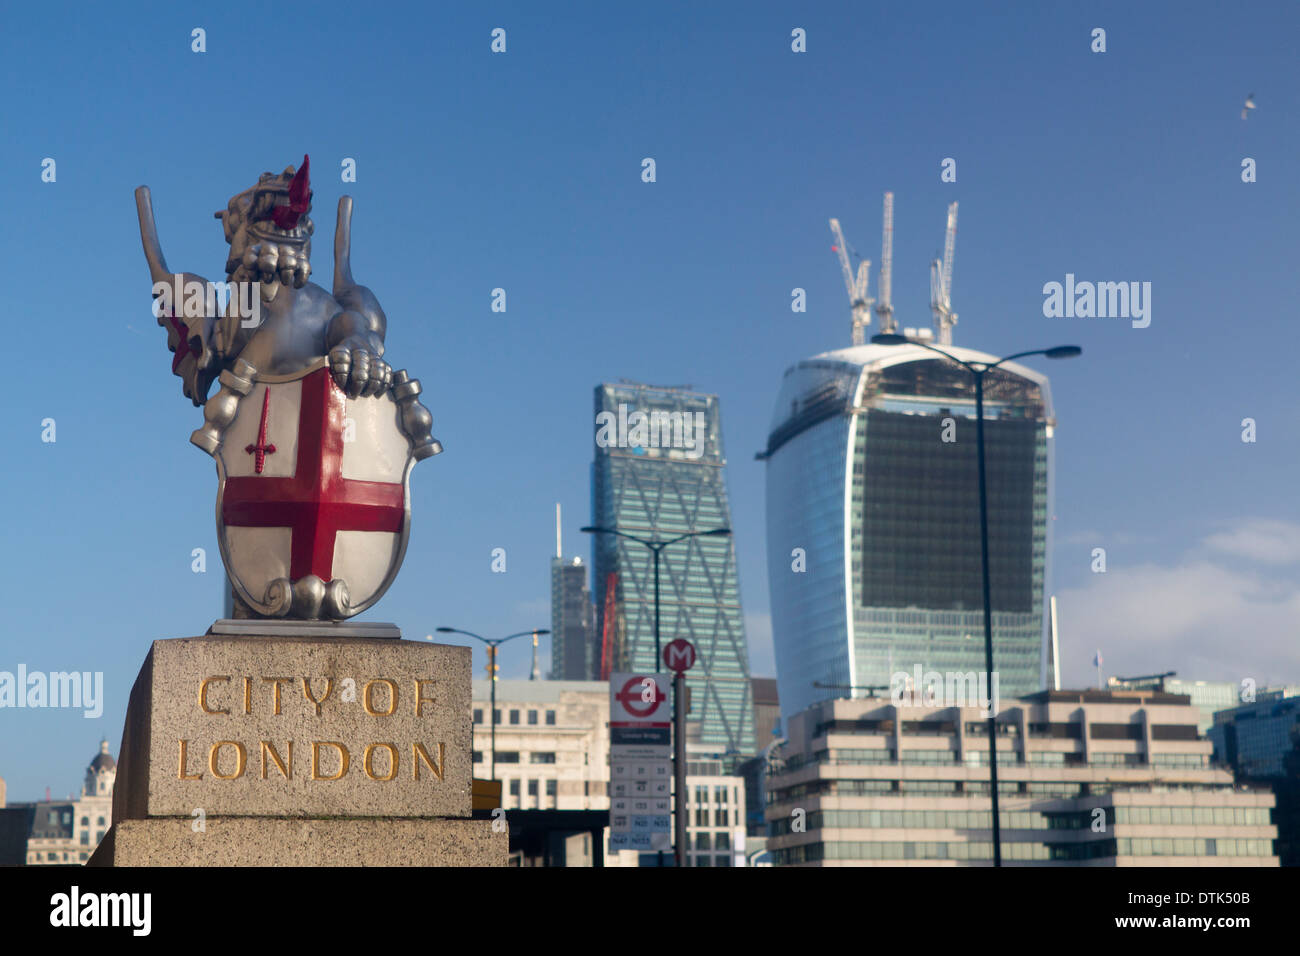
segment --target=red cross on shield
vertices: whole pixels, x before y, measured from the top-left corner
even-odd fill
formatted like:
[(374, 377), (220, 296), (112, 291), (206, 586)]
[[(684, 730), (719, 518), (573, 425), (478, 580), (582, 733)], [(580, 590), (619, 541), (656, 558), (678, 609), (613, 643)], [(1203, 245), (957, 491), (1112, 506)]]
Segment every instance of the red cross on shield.
[(239, 595), (258, 613), (271, 616), (345, 618), (361, 612), (379, 599), (395, 577), (405, 551), (409, 529), (409, 473), (414, 463), (409, 440), (400, 428), (397, 405), (390, 394), (350, 399), (334, 382), (322, 360), (295, 375), (254, 376), (252, 390), (243, 397), (215, 455), (220, 480), (217, 505), (218, 536), (225, 565)]

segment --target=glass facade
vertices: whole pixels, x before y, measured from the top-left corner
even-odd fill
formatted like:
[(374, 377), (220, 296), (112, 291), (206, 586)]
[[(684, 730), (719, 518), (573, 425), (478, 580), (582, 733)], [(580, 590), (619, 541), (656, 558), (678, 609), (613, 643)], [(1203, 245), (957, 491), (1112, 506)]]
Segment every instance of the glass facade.
[[(849, 687), (887, 689), (892, 673), (911, 670), (984, 671), (983, 612), (974, 382), (970, 372), (918, 346), (871, 346), (834, 351), (800, 363), (785, 374), (765, 452), (770, 593), (781, 707), (787, 717), (823, 698), (850, 696)], [(1033, 371), (1010, 363), (986, 376), (984, 409), (994, 647), (1001, 695), (1014, 696), (1039, 690), (1043, 679), (1052, 414), (1047, 379)], [(965, 361), (997, 361), (973, 350), (950, 348)]]
[(566, 680), (590, 680), (599, 678), (599, 650), (594, 641), (594, 609), (586, 578), (586, 568), (579, 559), (565, 560), (554, 557), (551, 562), (551, 624), (552, 660), (551, 679)]
[[(629, 384), (604, 384), (595, 389), (595, 456), (592, 479), (592, 524), (651, 540), (667, 540), (684, 533), (730, 526), (718, 397), (685, 389)], [(691, 537), (664, 548), (660, 557), (660, 647), (677, 638), (687, 639), (696, 647), (697, 663), (686, 675), (691, 701), (687, 739), (748, 756), (754, 747), (752, 695), (734, 546), (731, 536)], [(653, 552), (648, 547), (618, 535), (594, 534), (593, 541), (594, 590), (601, 598), (596, 607), (596, 635), (606, 633), (604, 597), (607, 583), (614, 576), (618, 621), (612, 621), (612, 670), (661, 671), (664, 665), (655, 658), (655, 589)]]

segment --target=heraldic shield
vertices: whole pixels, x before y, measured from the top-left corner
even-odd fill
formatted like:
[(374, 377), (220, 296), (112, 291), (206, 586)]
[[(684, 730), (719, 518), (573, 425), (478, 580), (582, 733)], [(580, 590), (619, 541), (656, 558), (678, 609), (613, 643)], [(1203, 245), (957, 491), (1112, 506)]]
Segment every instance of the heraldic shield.
[(408, 540), (410, 508), (408, 478), (415, 461), (442, 449), (418, 446), (407, 432), (420, 385), (403, 377), (381, 394), (350, 398), (335, 382), (323, 358), (302, 371), (286, 375), (263, 375), (246, 364), (222, 375), (222, 391), (210, 399), (204, 415), (209, 423), (190, 439), (214, 455), (219, 478), (216, 517), (221, 555), (236, 592), (257, 616), (344, 620), (369, 608), (386, 592), (401, 566)]

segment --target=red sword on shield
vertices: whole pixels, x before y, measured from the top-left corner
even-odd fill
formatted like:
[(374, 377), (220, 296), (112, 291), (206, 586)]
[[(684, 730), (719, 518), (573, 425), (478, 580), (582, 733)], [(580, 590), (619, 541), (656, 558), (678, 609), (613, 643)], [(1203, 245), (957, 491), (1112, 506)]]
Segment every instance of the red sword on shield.
[(256, 443), (247, 445), (245, 451), (255, 455), (255, 472), (260, 475), (264, 469), (265, 454), (277, 452), (274, 444), (268, 444), (266, 434), (269, 405), (269, 387), (264, 393), (264, 400), (261, 415), (259, 430)]

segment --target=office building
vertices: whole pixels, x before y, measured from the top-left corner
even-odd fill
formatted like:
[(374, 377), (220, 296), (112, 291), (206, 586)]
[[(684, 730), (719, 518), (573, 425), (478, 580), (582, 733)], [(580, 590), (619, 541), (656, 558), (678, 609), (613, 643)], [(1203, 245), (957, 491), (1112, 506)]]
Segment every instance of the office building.
[[(894, 346), (862, 345), (823, 353), (790, 367), (779, 391), (766, 448), (767, 544), (772, 623), (782, 714), (787, 717), (821, 700), (888, 688), (892, 673), (911, 670), (984, 671), (983, 607), (974, 384), (970, 372), (915, 343)], [(1048, 566), (1054, 416), (1047, 377), (1012, 361), (985, 375), (985, 426), (993, 631), (1002, 694), (1007, 697), (1047, 687), (1045, 588)], [(997, 358), (968, 348), (944, 347), (961, 360), (993, 363)]]
[(1207, 735), (1214, 723), (1214, 713), (1236, 707), (1241, 701), (1242, 686), (1230, 681), (1195, 681), (1179, 679), (1171, 673), (1132, 678), (1111, 677), (1107, 679), (1107, 688), (1119, 690), (1131, 690), (1152, 689), (1167, 693), (1187, 695), (1193, 705), (1199, 712), (1198, 730), (1203, 735)]
[[(592, 477), (592, 525), (655, 541), (666, 541), (683, 534), (731, 527), (718, 396), (681, 388), (625, 383), (599, 385), (595, 390), (595, 458)], [(696, 646), (697, 664), (686, 674), (692, 705), (687, 731), (688, 740), (743, 756), (754, 746), (752, 694), (734, 544), (731, 536), (698, 536), (667, 546), (661, 553), (659, 597), (661, 645), (682, 637)], [(592, 544), (598, 639), (608, 671), (660, 671), (664, 667), (655, 654), (655, 576), (652, 550), (630, 539), (613, 534), (594, 534)]]
[(1214, 716), (1214, 724), (1208, 735), (1213, 744), (1216, 758), (1231, 767), (1239, 778), (1260, 779), (1287, 775), (1286, 756), (1300, 746), (1297, 736), (1300, 731), (1300, 686), (1258, 690), (1255, 701), (1219, 711)]
[[(1044, 691), (1001, 703), (996, 726), (1003, 865), (1168, 866), (1278, 866), (1273, 846), (1278, 829), (1269, 821), (1275, 798), (1268, 790), (1236, 788), (1230, 771), (1211, 762), (1211, 744), (1197, 732), (1198, 713), (1185, 696), (1149, 691), (1087, 691)], [(769, 781), (768, 840), (776, 865), (839, 866), (895, 865), (970, 866), (992, 864), (987, 719), (978, 706), (896, 706), (887, 698), (823, 700), (791, 718), (781, 766)]]

